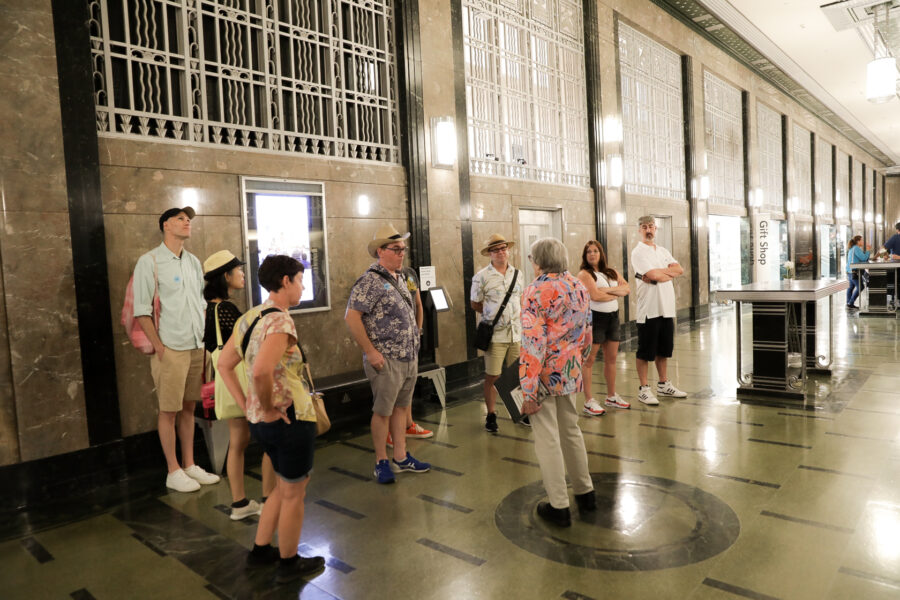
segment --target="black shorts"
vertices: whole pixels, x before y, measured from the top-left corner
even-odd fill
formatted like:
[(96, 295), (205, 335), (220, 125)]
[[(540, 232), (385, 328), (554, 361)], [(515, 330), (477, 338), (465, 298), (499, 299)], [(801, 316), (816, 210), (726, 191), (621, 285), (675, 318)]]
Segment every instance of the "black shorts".
[(617, 342), (621, 340), (620, 331), (619, 315), (618, 310), (611, 312), (604, 312), (592, 311), (592, 325), (593, 344), (601, 344), (605, 342)]
[(667, 358), (672, 357), (674, 341), (674, 318), (657, 317), (646, 320), (644, 324), (637, 324), (638, 338), (638, 346), (636, 358), (649, 362), (653, 361), (657, 358)]
[(293, 406), (288, 408), (287, 415), (291, 421), (289, 425), (280, 419), (273, 422), (250, 423), (249, 428), (253, 437), (270, 457), (275, 473), (288, 482), (298, 482), (308, 475), (312, 468), (316, 430), (316, 422), (296, 421)]

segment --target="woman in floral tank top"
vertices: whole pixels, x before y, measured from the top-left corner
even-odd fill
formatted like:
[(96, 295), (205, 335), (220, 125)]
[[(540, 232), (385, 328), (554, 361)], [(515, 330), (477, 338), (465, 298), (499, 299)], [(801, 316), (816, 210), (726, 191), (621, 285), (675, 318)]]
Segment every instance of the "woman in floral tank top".
[[(302, 279), (303, 265), (291, 257), (280, 255), (267, 256), (257, 271), (260, 283), (270, 294), (262, 305), (253, 308), (238, 319), (233, 334), (224, 347), (218, 363), (219, 372), (239, 405), (244, 406), (251, 433), (271, 459), (277, 478), (277, 486), (263, 506), (253, 549), (246, 558), (248, 567), (263, 566), (279, 560), (275, 582), (283, 583), (321, 570), (324, 566), (324, 557), (300, 557), (297, 553), (304, 513), (304, 497), (312, 466), (316, 425), (315, 411), (309, 393), (302, 381), (303, 358), (297, 343), (297, 331), (288, 309), (299, 304), (303, 289)], [(241, 359), (246, 362), (250, 376), (250, 385), (245, 398), (234, 370)], [(277, 527), (280, 548), (270, 545)]]

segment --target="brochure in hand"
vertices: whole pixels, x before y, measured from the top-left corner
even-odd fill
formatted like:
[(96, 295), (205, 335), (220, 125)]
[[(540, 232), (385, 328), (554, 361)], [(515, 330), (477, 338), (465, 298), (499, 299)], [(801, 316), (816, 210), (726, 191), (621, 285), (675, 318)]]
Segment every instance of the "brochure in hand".
[(494, 385), (498, 393), (511, 417), (514, 422), (518, 423), (526, 416), (521, 413), (521, 408), (524, 401), (524, 397), (520, 387), (519, 372), (519, 362), (516, 361), (504, 369)]

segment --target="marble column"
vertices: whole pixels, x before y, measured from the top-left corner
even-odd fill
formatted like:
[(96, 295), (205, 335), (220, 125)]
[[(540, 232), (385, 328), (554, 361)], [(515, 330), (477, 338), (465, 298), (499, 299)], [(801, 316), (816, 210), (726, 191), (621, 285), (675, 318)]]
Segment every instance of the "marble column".
[(4, 93), (0, 95), (0, 194), (3, 200), (0, 222), (0, 265), (2, 269), (3, 306), (0, 315), (0, 359), (0, 464), (36, 459), (85, 448), (88, 444), (75, 299), (74, 282), (52, 17), (49, 0), (13, 0), (0, 5), (0, 19), (6, 26), (0, 37), (0, 75), (4, 82)]

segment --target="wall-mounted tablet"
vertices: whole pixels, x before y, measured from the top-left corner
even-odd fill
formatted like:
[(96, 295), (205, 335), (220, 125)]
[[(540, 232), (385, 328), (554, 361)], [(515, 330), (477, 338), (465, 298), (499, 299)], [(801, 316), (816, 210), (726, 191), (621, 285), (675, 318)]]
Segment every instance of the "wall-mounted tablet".
[(443, 287), (434, 287), (428, 290), (435, 308), (436, 312), (444, 312), (450, 310), (449, 302)]

